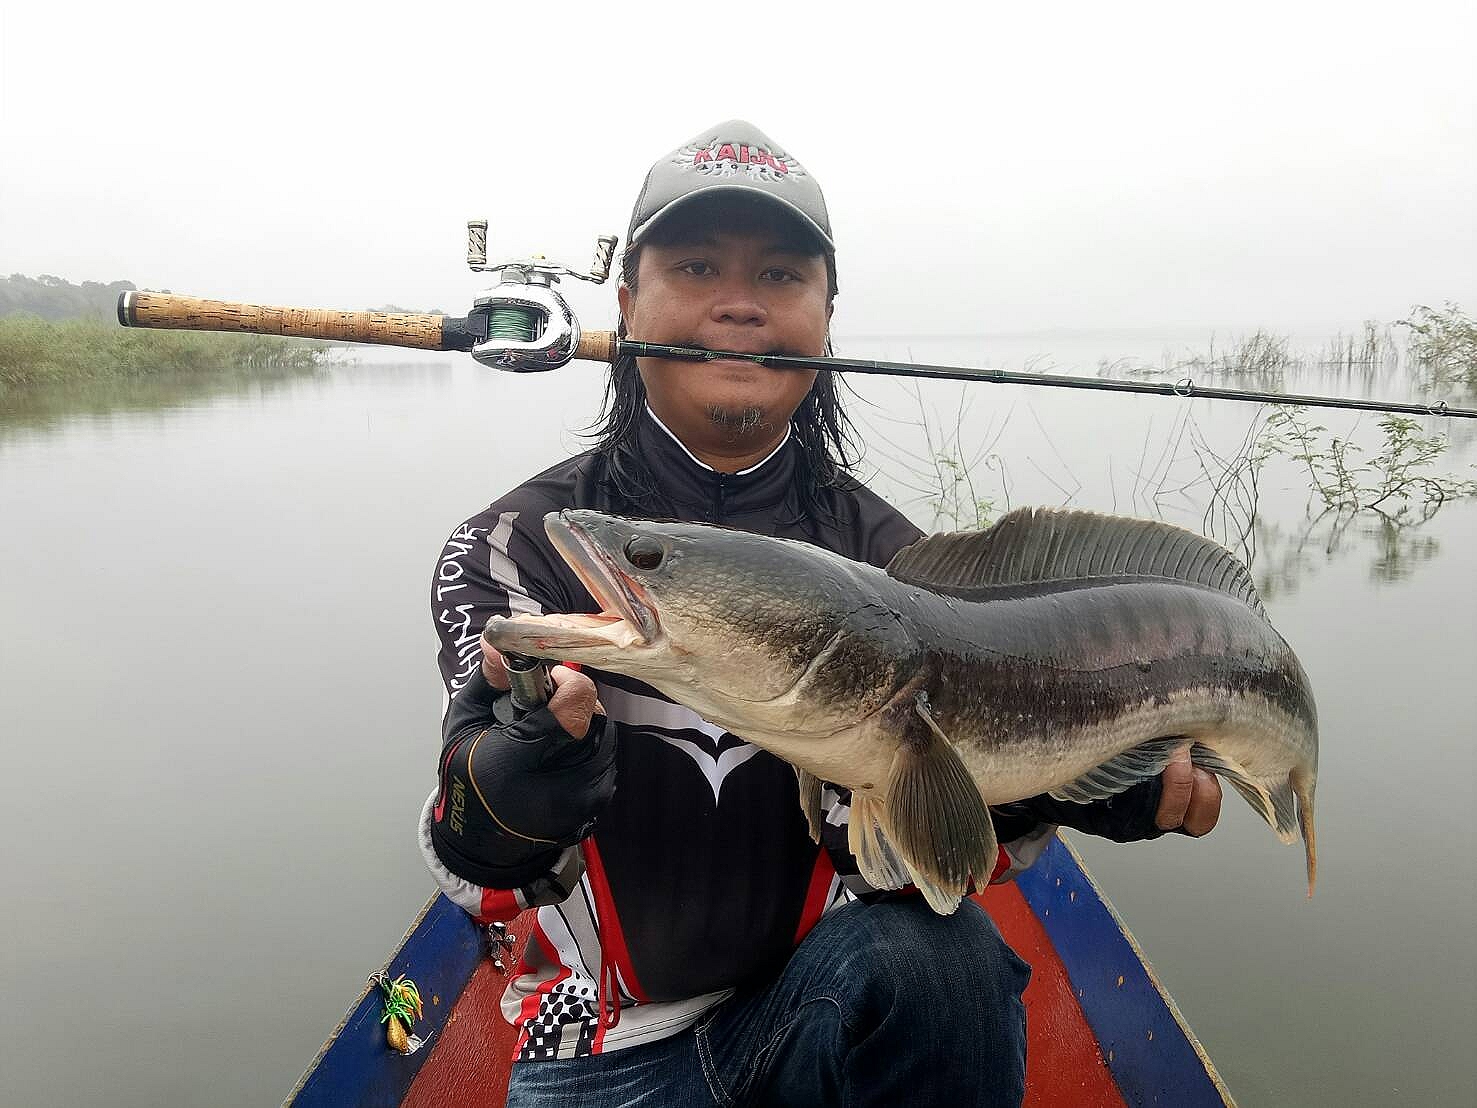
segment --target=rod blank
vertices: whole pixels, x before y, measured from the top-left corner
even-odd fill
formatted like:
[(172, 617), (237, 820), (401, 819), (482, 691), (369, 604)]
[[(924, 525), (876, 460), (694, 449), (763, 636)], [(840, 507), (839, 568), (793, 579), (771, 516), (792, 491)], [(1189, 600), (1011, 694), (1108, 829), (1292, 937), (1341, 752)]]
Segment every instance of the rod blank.
[(1005, 384), (1037, 385), (1051, 387), (1231, 400), (1235, 401), (1364, 410), (1406, 414), (1477, 418), (1477, 409), (1453, 408), (1442, 401), (1432, 405), (1298, 394), (1278, 394), (1195, 385), (1188, 379), (1175, 382), (1129, 381), (1000, 370), (854, 359), (735, 353), (622, 340), (619, 344), (619, 353), (668, 359), (702, 361), (725, 359), (749, 361), (775, 368), (822, 370)]

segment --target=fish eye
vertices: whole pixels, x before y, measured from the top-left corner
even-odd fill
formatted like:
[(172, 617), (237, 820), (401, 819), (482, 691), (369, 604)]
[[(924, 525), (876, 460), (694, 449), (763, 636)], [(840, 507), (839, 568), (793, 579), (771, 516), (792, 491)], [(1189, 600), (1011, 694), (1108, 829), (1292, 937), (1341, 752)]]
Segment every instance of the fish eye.
[(660, 565), (664, 555), (662, 544), (657, 539), (647, 536), (637, 536), (628, 541), (624, 549), (625, 556), (629, 563), (639, 570), (653, 570)]

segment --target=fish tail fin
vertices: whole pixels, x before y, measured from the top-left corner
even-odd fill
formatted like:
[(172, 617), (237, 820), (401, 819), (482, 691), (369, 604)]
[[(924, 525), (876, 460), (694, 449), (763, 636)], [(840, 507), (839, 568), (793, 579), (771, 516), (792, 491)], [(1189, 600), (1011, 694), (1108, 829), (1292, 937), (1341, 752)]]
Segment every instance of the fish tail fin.
[(1313, 824), (1313, 775), (1299, 766), (1284, 779), (1255, 779), (1240, 763), (1213, 748), (1197, 743), (1191, 747), (1191, 763), (1225, 779), (1274, 830), (1280, 841), (1288, 845), (1296, 842), (1300, 834), (1304, 840), (1310, 897), (1316, 877), (1316, 854)]
[(1225, 779), (1274, 830), (1282, 842), (1290, 844), (1296, 840), (1296, 812), (1290, 780), (1257, 780), (1238, 762), (1217, 750), (1197, 742), (1191, 749), (1191, 759), (1193, 764)]
[(1297, 797), (1299, 824), (1305, 848), (1308, 889), (1308, 897), (1312, 897), (1316, 881), (1316, 839), (1314, 825), (1314, 798), (1315, 776), (1306, 770), (1295, 769), (1291, 775), (1291, 783)]

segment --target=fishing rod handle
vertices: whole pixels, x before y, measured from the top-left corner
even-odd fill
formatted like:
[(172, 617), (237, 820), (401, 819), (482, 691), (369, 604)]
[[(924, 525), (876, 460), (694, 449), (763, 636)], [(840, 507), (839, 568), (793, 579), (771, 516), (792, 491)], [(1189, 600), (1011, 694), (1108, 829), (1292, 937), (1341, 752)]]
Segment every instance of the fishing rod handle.
[(617, 335), (611, 331), (597, 331), (595, 332), (582, 332), (573, 356), (574, 360), (587, 360), (613, 364), (618, 354)]
[(120, 324), (131, 327), (251, 333), (434, 350), (457, 348), (445, 344), (442, 330), (445, 319), (442, 315), (296, 308), (222, 302), (172, 294), (129, 291), (120, 294), (117, 311)]

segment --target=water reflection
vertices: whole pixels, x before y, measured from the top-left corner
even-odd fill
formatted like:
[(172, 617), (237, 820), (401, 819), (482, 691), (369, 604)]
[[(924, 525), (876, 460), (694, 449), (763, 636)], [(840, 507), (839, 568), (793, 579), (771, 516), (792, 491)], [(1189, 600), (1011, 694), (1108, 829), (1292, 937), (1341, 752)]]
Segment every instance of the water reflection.
[[(1477, 430), (1460, 421), (1196, 401), (1052, 397), (1038, 414), (1029, 389), (1015, 391), (1020, 400), (991, 404), (1003, 392), (959, 391), (951, 405), (947, 393), (911, 382), (894, 386), (889, 398), (859, 412), (872, 462), (889, 496), (928, 530), (955, 530), (986, 526), (1016, 503), (1069, 506), (1164, 519), (1211, 536), (1239, 554), (1271, 594), (1291, 592), (1308, 576), (1340, 558), (1369, 555), (1370, 582), (1383, 585), (1404, 580), (1440, 553), (1440, 546), (1422, 530), (1447, 503), (1477, 497), (1477, 468), (1463, 464)], [(1347, 356), (1340, 364), (1329, 359), (1288, 379), (1299, 392), (1403, 399), (1417, 388), (1407, 375), (1396, 386), (1384, 362), (1363, 365)]]
[(22, 389), (0, 394), (0, 442), (15, 432), (56, 431), (78, 417), (169, 411), (205, 401), (269, 397), (308, 383), (316, 388), (347, 384), (356, 387), (412, 387), (445, 389), (453, 373), (453, 363), (387, 360), (383, 352), (338, 350), (313, 365), (304, 367), (241, 367), (209, 372), (164, 374), (82, 381), (62, 386)]
[[(603, 377), (588, 365), (554, 375), (496, 374), (444, 357), (439, 364), (370, 362), (266, 380), (260, 373), (178, 390), (100, 390), (88, 403), (0, 415), (0, 606), (8, 633), (0, 645), (0, 755), (16, 842), (42, 827), (45, 848), (9, 851), (2, 866), (15, 939), (6, 983), (28, 1006), (13, 1022), (28, 1046), (5, 1061), (5, 1103), (128, 1104), (263, 1103), (282, 1096), (430, 891), (412, 827), (434, 775), (441, 693), (428, 645), (425, 581), (453, 522), (581, 445), (572, 432), (597, 411)], [(1238, 810), (1206, 841), (1173, 836), (1138, 848), (1078, 841), (1234, 1089), (1324, 1089), (1323, 1104), (1368, 1103), (1373, 1076), (1396, 1081), (1411, 1103), (1463, 1103), (1474, 969), (1465, 932), (1477, 883), (1466, 816), (1474, 774), (1469, 673), (1477, 654), (1470, 586), (1477, 508), (1457, 504), (1423, 525), (1382, 536), (1373, 518), (1346, 522), (1329, 552), (1335, 519), (1307, 512), (1307, 479), (1267, 468), (1257, 492), (1258, 571), (1292, 581), (1273, 614), (1314, 680), (1328, 740), (1318, 809), (1326, 875), (1312, 903), (1300, 896), (1297, 861)], [(1238, 404), (928, 382), (921, 393), (978, 457), (957, 506), (1061, 503), (1164, 518), (1198, 529), (1209, 496), (1191, 440), (1230, 458), (1251, 431), (1257, 408)], [(906, 417), (918, 405), (898, 383), (870, 379), (857, 387), (897, 420), (882, 426), (899, 451), (927, 458), (929, 441)], [(968, 343), (911, 340), (918, 360), (963, 364), (980, 352)], [(1056, 361), (1073, 374), (1114, 345), (1083, 337), (1081, 358), (1059, 349)], [(176, 1066), (118, 1044), (189, 1041)], [(292, 977), (292, 1004), (259, 987), (266, 966)], [(1374, 422), (1335, 414), (1319, 417), (1340, 435), (1373, 433)], [(1392, 741), (1419, 729), (1421, 757), (1391, 757)], [(918, 495), (883, 475), (875, 487), (898, 504)], [(57, 415), (131, 408), (152, 413), (107, 420)], [(109, 1004), (77, 1005), (106, 980)], [(1453, 433), (1447, 468), (1469, 462)], [(1299, 391), (1319, 391), (1319, 377), (1288, 377)], [(1451, 911), (1411, 912), (1412, 902), (1451, 904)], [(77, 911), (78, 889), (106, 911)], [(1281, 1050), (1289, 1026), (1299, 1030), (1296, 1051)], [(149, 1003), (167, 980), (168, 1005)]]
[(1388, 584), (1406, 580), (1420, 567), (1432, 561), (1442, 550), (1439, 540), (1421, 528), (1435, 513), (1416, 523), (1404, 523), (1383, 513), (1338, 513), (1330, 511), (1304, 519), (1299, 526), (1286, 526), (1260, 517), (1256, 522), (1255, 560), (1252, 564), (1258, 587), (1267, 600), (1294, 594), (1310, 575), (1345, 558), (1356, 557), (1367, 562), (1367, 580), (1375, 584)]
[(327, 377), (329, 370), (324, 364), (298, 368), (242, 368), (204, 373), (152, 374), (146, 376), (86, 380), (65, 385), (12, 390), (0, 395), (0, 440), (18, 430), (36, 431), (57, 430), (61, 424), (78, 416), (169, 410), (202, 400), (220, 397), (273, 394), (304, 380)]

